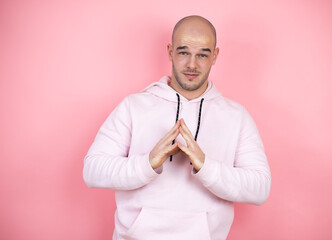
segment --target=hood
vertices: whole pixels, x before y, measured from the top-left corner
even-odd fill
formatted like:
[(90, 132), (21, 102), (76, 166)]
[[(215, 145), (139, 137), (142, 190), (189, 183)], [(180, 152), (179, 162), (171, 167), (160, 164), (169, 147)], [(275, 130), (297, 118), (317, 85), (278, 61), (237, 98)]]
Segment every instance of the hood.
[[(147, 92), (159, 97), (160, 97), (169, 101), (176, 102), (178, 101), (176, 94), (177, 92), (172, 88), (168, 85), (170, 78), (169, 76), (164, 76), (157, 82), (155, 82), (150, 85), (141, 91), (143, 92)], [(217, 97), (221, 95), (221, 93), (219, 92), (211, 81), (208, 81), (208, 86), (206, 90), (202, 95), (195, 99), (190, 100), (190, 102), (197, 102), (204, 98), (206, 102), (207, 101)], [(189, 100), (184, 97), (179, 93), (178, 93), (180, 97), (181, 101), (185, 101), (189, 102)]]

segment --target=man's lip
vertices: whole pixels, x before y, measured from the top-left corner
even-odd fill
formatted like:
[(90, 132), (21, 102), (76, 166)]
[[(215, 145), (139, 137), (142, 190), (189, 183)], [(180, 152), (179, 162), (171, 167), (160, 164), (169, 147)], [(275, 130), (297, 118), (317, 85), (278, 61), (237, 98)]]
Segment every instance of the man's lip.
[(199, 74), (188, 73), (184, 73), (184, 75), (187, 77), (185, 78), (192, 79), (196, 78)]

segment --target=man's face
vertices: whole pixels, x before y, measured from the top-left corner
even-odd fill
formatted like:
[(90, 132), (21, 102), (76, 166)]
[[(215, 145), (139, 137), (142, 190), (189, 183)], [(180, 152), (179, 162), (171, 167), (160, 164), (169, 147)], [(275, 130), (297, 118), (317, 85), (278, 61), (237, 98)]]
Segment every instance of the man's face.
[(195, 91), (203, 88), (205, 89), (207, 85), (207, 81), (211, 67), (215, 63), (219, 50), (219, 48), (215, 49), (215, 40), (212, 32), (208, 26), (195, 28), (195, 26), (192, 25), (188, 26), (181, 26), (174, 35), (173, 40), (173, 45), (168, 45), (169, 58), (172, 62), (172, 77), (183, 90), (188, 91)]

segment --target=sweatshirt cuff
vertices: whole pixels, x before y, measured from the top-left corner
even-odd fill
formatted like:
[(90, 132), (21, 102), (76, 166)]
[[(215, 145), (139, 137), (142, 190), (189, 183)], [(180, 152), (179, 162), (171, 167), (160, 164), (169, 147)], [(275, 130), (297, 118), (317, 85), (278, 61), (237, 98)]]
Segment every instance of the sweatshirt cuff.
[(192, 174), (201, 181), (204, 186), (207, 187), (211, 186), (213, 183), (217, 181), (218, 177), (218, 173), (220, 173), (220, 163), (207, 157), (205, 157), (205, 159), (204, 163), (202, 167), (197, 173), (194, 170)]
[(154, 170), (151, 165), (149, 161), (149, 154), (144, 154), (137, 158), (136, 159), (136, 169), (139, 177), (144, 183), (148, 183), (152, 180), (162, 172), (162, 167), (160, 167)]

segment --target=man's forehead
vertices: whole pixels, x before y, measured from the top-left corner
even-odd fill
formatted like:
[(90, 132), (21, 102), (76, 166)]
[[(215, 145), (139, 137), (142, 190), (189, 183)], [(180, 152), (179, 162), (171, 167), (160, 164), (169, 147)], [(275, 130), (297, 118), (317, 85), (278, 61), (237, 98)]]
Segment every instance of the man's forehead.
[(181, 34), (182, 33), (178, 34), (174, 40), (174, 47), (177, 48), (181, 46), (185, 46), (189, 48), (213, 48), (213, 43), (214, 45), (213, 39), (212, 37), (205, 34), (187, 34), (185, 33)]

